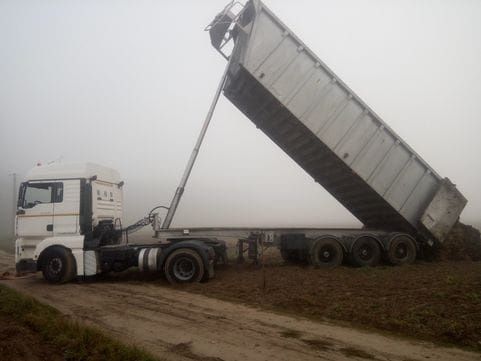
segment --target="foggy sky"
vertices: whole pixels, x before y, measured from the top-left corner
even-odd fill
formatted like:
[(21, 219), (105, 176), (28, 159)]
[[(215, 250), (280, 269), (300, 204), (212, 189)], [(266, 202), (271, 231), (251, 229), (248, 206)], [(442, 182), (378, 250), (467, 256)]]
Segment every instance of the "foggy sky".
[[(226, 4), (226, 0), (194, 1), (46, 1), (0, 0), (0, 226), (4, 234), (12, 213), (11, 172), (23, 174), (38, 162), (46, 163), (58, 159), (67, 162), (94, 162), (117, 168), (125, 182), (125, 225), (141, 217), (156, 204), (168, 205), (180, 178), (225, 65), (225, 60), (211, 47), (208, 35), (202, 30)], [(266, 4), (352, 89), (440, 174), (451, 178), (469, 201), (461, 219), (468, 223), (481, 224), (481, 100), (481, 1), (433, 1), (339, 0), (307, 1), (265, 0)], [(184, 226), (359, 226), (355, 218), (262, 133), (225, 98), (221, 97), (212, 122), (173, 224)]]

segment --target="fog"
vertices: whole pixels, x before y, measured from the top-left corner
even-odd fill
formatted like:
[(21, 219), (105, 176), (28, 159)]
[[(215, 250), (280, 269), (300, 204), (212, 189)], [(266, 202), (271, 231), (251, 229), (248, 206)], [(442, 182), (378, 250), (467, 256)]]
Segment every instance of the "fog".
[[(12, 173), (23, 175), (38, 162), (93, 162), (117, 168), (125, 182), (125, 224), (140, 218), (156, 204), (168, 205), (179, 181), (226, 63), (212, 47), (204, 28), (225, 5), (226, 0), (194, 1), (44, 1), (1, 0), (0, 5), (0, 232), (5, 239), (11, 231), (12, 208)], [(481, 143), (479, 139), (481, 132), (481, 1), (410, 1), (362, 0), (311, 1), (265, 0), (266, 4), (342, 79), (441, 175), (449, 177), (470, 201), (462, 215), (463, 222), (479, 225), (481, 210)], [(221, 98), (172, 226), (358, 226), (358, 221), (245, 117), (225, 97)]]

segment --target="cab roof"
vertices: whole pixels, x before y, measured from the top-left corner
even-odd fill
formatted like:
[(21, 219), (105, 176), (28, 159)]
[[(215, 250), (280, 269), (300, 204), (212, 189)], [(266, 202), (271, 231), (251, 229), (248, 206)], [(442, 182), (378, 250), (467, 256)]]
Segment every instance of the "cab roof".
[(84, 178), (88, 179), (97, 176), (97, 180), (117, 184), (121, 182), (119, 173), (114, 169), (93, 163), (60, 163), (53, 163), (45, 165), (38, 165), (27, 172), (25, 179), (27, 181), (40, 180), (52, 180)]

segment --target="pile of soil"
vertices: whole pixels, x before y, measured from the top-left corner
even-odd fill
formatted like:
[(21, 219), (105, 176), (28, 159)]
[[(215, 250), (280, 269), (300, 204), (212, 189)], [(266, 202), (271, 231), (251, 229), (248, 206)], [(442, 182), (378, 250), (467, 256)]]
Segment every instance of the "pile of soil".
[(418, 262), (412, 265), (399, 267), (384, 266), (373, 268), (361, 268), (340, 267), (333, 269), (317, 269), (292, 265), (266, 265), (263, 269), (250, 264), (222, 266), (217, 269), (215, 278), (207, 283), (180, 285), (181, 289), (214, 297), (248, 304), (313, 319), (342, 321), (350, 325), (400, 334), (412, 337), (474, 348), (481, 351), (481, 262), (463, 261), (465, 262)]
[(481, 261), (481, 240), (480, 231), (472, 226), (457, 222), (439, 249), (437, 257), (440, 260), (467, 261)]

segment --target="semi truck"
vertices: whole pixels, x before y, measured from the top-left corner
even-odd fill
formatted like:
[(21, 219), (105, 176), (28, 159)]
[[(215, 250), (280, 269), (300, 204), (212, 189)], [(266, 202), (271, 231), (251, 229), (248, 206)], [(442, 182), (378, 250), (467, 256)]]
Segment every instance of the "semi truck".
[[(20, 186), (16, 223), (16, 263), (18, 272), (41, 271), (49, 282), (66, 282), (75, 278), (138, 267), (140, 271), (161, 272), (171, 283), (205, 281), (214, 276), (214, 264), (227, 261), (225, 238), (238, 239), (238, 257), (242, 260), (245, 250), (254, 261), (265, 246), (276, 245), (285, 261), (306, 263), (320, 267), (334, 267), (346, 261), (356, 266), (375, 266), (383, 259), (395, 265), (412, 263), (423, 248), (441, 244), (461, 214), (467, 200), (449, 179), (441, 177), (283, 23), (260, 0), (250, 0), (244, 5), (234, 1), (228, 4), (206, 28), (212, 45), (228, 62), (183, 175), (170, 205), (157, 207), (135, 224), (123, 227), (123, 183), (115, 170), (94, 164), (52, 164), (33, 168)], [(314, 179), (365, 225), (360, 229), (292, 228), (170, 228), (171, 224), (221, 93)], [(131, 244), (128, 240), (129, 233), (150, 224), (157, 242), (145, 244)], [(159, 211), (163, 207), (168, 212), (162, 222)]]

